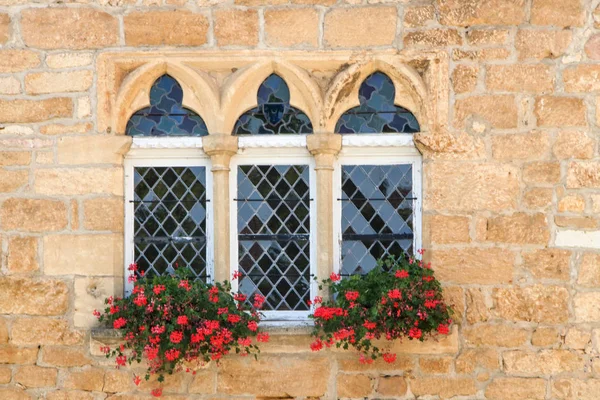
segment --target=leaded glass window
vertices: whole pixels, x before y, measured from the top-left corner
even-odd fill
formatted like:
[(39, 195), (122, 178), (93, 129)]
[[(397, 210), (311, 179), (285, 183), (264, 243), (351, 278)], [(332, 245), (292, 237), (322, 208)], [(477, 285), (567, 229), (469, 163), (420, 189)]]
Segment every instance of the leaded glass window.
[(339, 200), (341, 204), (341, 226), (342, 232), (341, 255), (341, 275), (365, 274), (376, 266), (377, 260), (392, 255), (412, 254), (413, 250), (414, 221), (412, 164), (399, 164), (397, 165), (342, 165), (341, 178), (342, 196)]
[(271, 74), (259, 87), (257, 95), (257, 107), (249, 110), (240, 116), (234, 127), (233, 134), (238, 135), (261, 134), (311, 134), (313, 130), (311, 122), (307, 115), (302, 111), (290, 105), (290, 94), (289, 87), (282, 78), (275, 74)]
[(402, 107), (395, 105), (395, 86), (389, 77), (383, 73), (376, 72), (366, 78), (359, 88), (359, 106), (352, 108), (344, 113), (337, 122), (335, 132), (344, 134), (359, 133), (414, 133), (420, 130), (419, 124), (413, 113)]
[(207, 201), (206, 168), (202, 166), (178, 167), (156, 167), (138, 166), (133, 168), (133, 180), (134, 246), (134, 260), (142, 271), (149, 275), (160, 275), (172, 272), (175, 267), (189, 267), (199, 279), (207, 280), (207, 245), (206, 241), (207, 223)]
[(239, 284), (239, 291), (249, 297), (258, 292), (266, 297), (264, 311), (305, 311), (309, 309), (307, 303), (310, 296), (310, 201), (310, 170), (308, 165), (238, 165), (237, 170), (237, 210), (238, 256), (239, 269), (242, 274)]
[(127, 124), (126, 129), (126, 134), (132, 136), (204, 136), (208, 134), (207, 128), (203, 119), (196, 113), (182, 106), (183, 97), (183, 90), (177, 81), (169, 75), (164, 75), (155, 81), (150, 92), (150, 106), (142, 109), (133, 114)]

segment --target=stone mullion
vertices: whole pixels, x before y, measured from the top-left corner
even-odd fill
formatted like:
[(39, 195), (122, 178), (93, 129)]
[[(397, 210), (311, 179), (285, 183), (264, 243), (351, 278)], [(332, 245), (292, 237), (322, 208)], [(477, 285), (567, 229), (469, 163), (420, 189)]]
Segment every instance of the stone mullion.
[(211, 200), (213, 208), (213, 223), (214, 263), (214, 281), (223, 281), (230, 278), (230, 252), (231, 248), (230, 223), (230, 193), (229, 189), (230, 161), (232, 156), (237, 152), (238, 146), (237, 137), (228, 135), (209, 135), (203, 139), (203, 146), (205, 153), (211, 157), (213, 180), (213, 195)]
[(315, 157), (316, 183), (317, 219), (317, 241), (317, 276), (319, 280), (326, 278), (333, 270), (334, 248), (333, 201), (333, 179), (334, 165), (337, 154), (341, 149), (341, 134), (319, 134), (309, 135), (307, 139), (307, 145), (310, 152)]

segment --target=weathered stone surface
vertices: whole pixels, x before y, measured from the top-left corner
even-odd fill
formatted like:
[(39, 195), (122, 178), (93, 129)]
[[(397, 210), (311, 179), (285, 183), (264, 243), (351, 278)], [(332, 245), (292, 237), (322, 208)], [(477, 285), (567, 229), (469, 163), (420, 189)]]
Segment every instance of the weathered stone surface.
[(473, 395), (477, 392), (477, 388), (473, 379), (469, 378), (439, 377), (415, 377), (410, 380), (410, 387), (413, 394), (417, 396), (423, 396), (427, 395), (438, 396), (442, 399), (447, 399), (456, 396), (466, 396)]
[(576, 194), (565, 195), (559, 202), (558, 205), (558, 212), (568, 212), (583, 213), (585, 206), (585, 199), (582, 195)]
[(600, 254), (590, 253), (585, 253), (582, 258), (580, 264), (578, 274), (577, 284), (582, 286), (589, 287), (600, 287)]
[(405, 396), (407, 389), (407, 384), (405, 378), (401, 376), (380, 376), (377, 389), (377, 393), (378, 393), (384, 396)]
[(8, 330), (7, 326), (6, 321), (4, 318), (0, 318), (0, 344), (4, 344), (8, 342), (9, 337), (8, 334)]
[(319, 20), (319, 16), (316, 10), (307, 8), (297, 9), (266, 10), (264, 18), (265, 20), (265, 40), (268, 45), (274, 47), (311, 47), (313, 48), (318, 46)]
[(455, 93), (461, 93), (470, 92), (474, 90), (477, 84), (479, 70), (479, 66), (463, 65), (458, 65), (454, 70), (452, 74), (452, 82)]
[(112, 168), (60, 168), (38, 169), (35, 173), (35, 178), (34, 189), (36, 193), (48, 195), (87, 195), (101, 193), (119, 195), (123, 195), (123, 170), (119, 167)]
[(11, 345), (0, 345), (0, 364), (35, 364), (38, 354), (38, 347), (33, 347), (30, 348), (26, 347), (19, 347)]
[(136, 46), (170, 45), (179, 46), (199, 46), (207, 43), (207, 35), (209, 23), (205, 15), (180, 10), (174, 11), (136, 11), (125, 15), (124, 19), (125, 41), (127, 45)]
[(435, 7), (432, 5), (417, 5), (415, 6), (409, 6), (404, 8), (404, 21), (403, 26), (407, 28), (413, 28), (427, 26), (427, 25), (435, 23), (436, 17)]
[(62, 137), (58, 139), (57, 148), (57, 158), (59, 164), (75, 165), (76, 164), (118, 164), (122, 163), (123, 155), (129, 148), (132, 142), (131, 137), (125, 136), (115, 136), (101, 135), (87, 136), (81, 137)]
[(11, 273), (20, 273), (36, 271), (39, 267), (37, 259), (37, 245), (38, 239), (34, 237), (10, 237), (9, 242), (7, 264), (8, 268)]
[(577, 98), (548, 96), (544, 96), (536, 99), (535, 107), (534, 111), (538, 122), (538, 126), (558, 127), (569, 126), (584, 126), (587, 124), (586, 117), (586, 108), (582, 99)]
[(494, 159), (501, 160), (541, 160), (548, 157), (549, 149), (549, 135), (545, 132), (537, 131), (533, 131), (523, 134), (514, 134), (496, 135), (492, 136), (492, 153)]
[(469, 225), (470, 221), (468, 217), (440, 215), (431, 215), (426, 217), (429, 226), (431, 242), (437, 244), (466, 243), (470, 242), (469, 229)]
[(24, 391), (24, 389), (8, 387), (6, 388), (0, 388), (0, 397), (4, 400), (32, 400), (32, 397)]
[(9, 39), (11, 35), (11, 20), (9, 15), (5, 13), (0, 13), (0, 44), (2, 44), (6, 43)]
[(98, 368), (87, 368), (80, 371), (69, 371), (66, 376), (63, 385), (64, 388), (90, 391), (102, 391), (104, 382), (105, 370)]
[(215, 371), (203, 371), (196, 374), (188, 389), (188, 393), (201, 394), (214, 394), (216, 391), (216, 383), (217, 379)]
[(557, 183), (560, 179), (560, 164), (557, 162), (538, 162), (534, 163), (530, 163), (523, 168), (523, 180), (527, 183), (551, 184)]
[(455, 61), (469, 61), (478, 63), (482, 63), (487, 61), (498, 60), (505, 60), (510, 56), (510, 52), (504, 48), (485, 48), (473, 50), (466, 50), (458, 48), (452, 49), (452, 59)]
[(47, 135), (57, 135), (79, 133), (86, 133), (93, 129), (93, 124), (89, 123), (82, 123), (70, 125), (60, 124), (50, 124), (40, 127), (40, 133)]
[(456, 359), (455, 368), (457, 373), (473, 373), (476, 369), (481, 369), (493, 371), (499, 368), (499, 358), (497, 350), (485, 347), (478, 347), (476, 348), (464, 348)]
[(568, 307), (569, 293), (567, 289), (558, 286), (554, 286), (532, 285), (534, 286), (502, 288), (494, 289), (492, 295), (494, 302), (494, 312), (500, 317), (512, 321), (524, 321), (552, 323), (565, 323), (568, 319)]
[(55, 386), (58, 374), (56, 369), (52, 368), (47, 368), (35, 366), (24, 366), (17, 369), (14, 378), (17, 383), (27, 388), (50, 387)]
[(598, 79), (600, 72), (600, 65), (596, 64), (579, 64), (573, 67), (563, 70), (563, 78), (565, 91), (570, 92), (582, 92), (584, 93), (600, 91), (600, 80)]
[(122, 235), (114, 234), (84, 235), (58, 235), (46, 236), (43, 241), (44, 255), (44, 270), (46, 275), (60, 275), (117, 276), (122, 275)]
[(123, 199), (119, 197), (102, 197), (100, 198), (89, 199), (84, 201), (84, 228), (90, 230), (105, 230), (117, 232), (123, 232), (124, 214)]
[(56, 280), (40, 280), (20, 278), (4, 277), (0, 279), (0, 314), (17, 314), (40, 315), (61, 315), (66, 312), (68, 305), (68, 288), (64, 282)]
[[(223, 361), (218, 381), (218, 392), (229, 395), (242, 394), (257, 394), (270, 397), (309, 396), (316, 397), (323, 396), (327, 390), (330, 364), (328, 358), (314, 357), (306, 359), (296, 359), (265, 356), (256, 361), (238, 358), (230, 358)], [(295, 378), (302, 375), (302, 381)]]
[(473, 326), (463, 327), (463, 335), (467, 344), (474, 346), (479, 346), (518, 347), (525, 345), (529, 337), (529, 332), (522, 328), (517, 327), (513, 325), (499, 324), (478, 324)]
[(564, 55), (572, 39), (572, 34), (570, 30), (549, 30), (527, 29), (519, 29), (515, 41), (515, 45), (519, 55), (519, 59), (541, 59), (548, 58), (553, 59)]
[(82, 70), (83, 71), (61, 72), (46, 72), (32, 73), (25, 76), (25, 89), (28, 94), (41, 94), (63, 92), (78, 92), (87, 91), (91, 86), (93, 82), (93, 75), (92, 71)]
[[(58, 391), (49, 392), (46, 396), (46, 400), (94, 400), (94, 394), (89, 392), (81, 391), (66, 391), (60, 390)], [(130, 397), (126, 398), (119, 398), (115, 400), (136, 400)], [(111, 396), (111, 400), (114, 400)]]
[(118, 23), (117, 18), (107, 13), (91, 8), (72, 8), (60, 7), (58, 8), (31, 8), (23, 10), (21, 14), (21, 34), (26, 45), (33, 48), (52, 49), (66, 48), (73, 49), (89, 49), (106, 47), (117, 44), (118, 38)]
[(103, 391), (110, 393), (122, 392), (126, 392), (130, 391), (135, 388), (131, 374), (128, 371), (110, 370), (105, 372)]
[(69, 327), (68, 321), (60, 319), (44, 318), (22, 318), (16, 319), (13, 323), (11, 331), (11, 343), (18, 345), (75, 345), (83, 343), (84, 336), (83, 332), (76, 331), (72, 331)]
[(485, 82), (487, 89), (492, 91), (513, 92), (522, 92), (545, 93), (552, 92), (554, 85), (554, 80), (555, 72), (551, 67), (541, 64), (514, 64), (510, 65), (489, 65), (486, 69), (486, 78)]
[(564, 378), (553, 381), (552, 390), (552, 395), (561, 400), (596, 400), (600, 391), (600, 379), (587, 379)]
[(517, 124), (518, 114), (515, 98), (511, 95), (478, 95), (456, 100), (454, 111), (454, 126), (457, 128), (463, 128), (466, 120), (470, 115), (476, 115), (488, 121), (494, 128), (503, 129), (516, 128)]
[(10, 382), (12, 377), (12, 370), (8, 367), (0, 367), (0, 384), (6, 384)]
[(16, 99), (12, 100), (0, 100), (0, 123), (29, 123), (46, 121), (54, 118), (71, 117), (73, 112), (73, 106), (72, 99), (68, 98), (50, 98), (41, 100)]
[(42, 363), (58, 367), (78, 367), (91, 364), (92, 360), (87, 355), (84, 348), (55, 346), (44, 346), (42, 356)]
[(47, 54), (45, 61), (47, 66), (51, 68), (61, 69), (80, 67), (91, 65), (93, 61), (93, 53), (87, 52), (67, 52), (65, 53)]
[(555, 216), (554, 221), (555, 225), (559, 227), (563, 227), (572, 228), (578, 230), (582, 229), (585, 230), (596, 229), (599, 225), (598, 220), (592, 217), (586, 216), (582, 217), (560, 216)]
[(12, 73), (34, 68), (40, 65), (40, 58), (39, 54), (33, 51), (24, 49), (0, 49), (0, 73)]
[(396, 35), (397, 13), (395, 7), (362, 7), (358, 8), (340, 8), (332, 9), (326, 13), (324, 23), (324, 46), (332, 48), (356, 47), (375, 46), (388, 46), (392, 44)]
[(501, 0), (437, 0), (440, 14), (440, 22), (445, 25), (467, 26), (472, 25), (518, 25), (525, 20), (525, 0), (518, 0), (509, 2)]
[(429, 190), (425, 192), (425, 208), (439, 210), (464, 210), (468, 211), (477, 210), (502, 211), (516, 207), (519, 188), (519, 172), (515, 166), (505, 164), (501, 165), (493, 164), (439, 162), (426, 165), (424, 175), (428, 182), (427, 186)]
[(2, 203), (1, 216), (3, 230), (12, 230), (36, 232), (49, 232), (63, 230), (67, 225), (67, 211), (64, 202), (56, 200), (49, 200), (18, 198), (11, 198)]
[(16, 191), (21, 188), (28, 184), (28, 171), (24, 170), (12, 170), (0, 169), (0, 193), (7, 193)]
[(505, 44), (509, 36), (509, 32), (507, 29), (493, 28), (495, 29), (484, 28), (480, 29), (476, 28), (471, 28), (467, 33), (467, 39), (470, 45), (474, 46), (495, 45), (500, 45)]
[(450, 282), (462, 284), (491, 284), (508, 283), (512, 282), (513, 276), (514, 253), (505, 249), (493, 248), (463, 248), (459, 249), (437, 249), (431, 251), (431, 262), (434, 269), (439, 280), (445, 282)]
[(356, 374), (351, 375), (343, 374), (339, 374), (337, 377), (337, 397), (346, 397), (355, 398), (359, 397), (363, 398), (368, 396), (372, 390), (372, 380), (368, 375)]
[(526, 190), (523, 195), (523, 199), (522, 202), (525, 207), (531, 209), (545, 209), (549, 208), (552, 204), (553, 194), (553, 190), (550, 188), (532, 188)]
[(573, 158), (584, 159), (588, 159), (593, 157), (596, 141), (584, 131), (573, 131), (569, 130), (567, 131), (562, 131), (558, 132), (553, 148), (553, 154), (560, 159)]
[(568, 167), (567, 174), (567, 187), (572, 188), (600, 188), (600, 161), (583, 161), (579, 162), (571, 162)]
[(576, 322), (600, 322), (600, 293), (596, 292), (585, 292), (583, 293), (577, 293), (573, 300), (573, 305)]
[(533, 331), (531, 341), (533, 346), (538, 346), (542, 347), (551, 346), (557, 343), (559, 337), (559, 333), (556, 327), (538, 327)]
[(218, 46), (255, 46), (258, 42), (258, 37), (259, 25), (258, 14), (256, 10), (246, 10), (227, 9), (223, 10), (219, 10), (215, 12), (215, 36)]
[(535, 25), (550, 25), (564, 27), (581, 26), (584, 22), (584, 11), (582, 7), (582, 3), (578, 0), (533, 0), (531, 7), (531, 23)]
[(443, 297), (447, 304), (452, 307), (454, 312), (453, 321), (458, 324), (461, 324), (465, 313), (465, 300), (464, 291), (462, 287), (458, 286), (451, 286), (445, 285), (443, 288)]
[(450, 372), (451, 366), (453, 362), (453, 357), (431, 357), (427, 358), (419, 358), (419, 367), (422, 373), (427, 374), (445, 374)]
[(482, 289), (476, 288), (470, 288), (466, 290), (466, 319), (469, 324), (474, 324), (480, 322), (484, 322), (488, 320), (490, 316), (489, 313), (489, 307), (486, 301), (485, 295)]
[(568, 281), (570, 277), (570, 260), (571, 252), (567, 250), (553, 249), (548, 248), (529, 252), (524, 252), (522, 256), (523, 260), (523, 265), (536, 279), (550, 279)]
[(12, 95), (21, 93), (21, 83), (18, 79), (13, 76), (5, 77), (0, 78), (0, 94)]
[(73, 322), (75, 327), (84, 327), (88, 328), (97, 325), (97, 319), (93, 315), (94, 309), (101, 310), (105, 307), (104, 303), (104, 299), (110, 296), (120, 296), (123, 291), (122, 279), (111, 277), (79, 277), (75, 279), (74, 288), (74, 292), (75, 296)]
[(404, 36), (404, 45), (407, 47), (444, 47), (462, 44), (462, 38), (456, 29), (429, 29), (427, 30), (423, 30), (407, 32)]
[(486, 399), (493, 400), (511, 400), (518, 399), (541, 400), (545, 400), (546, 382), (544, 379), (536, 378), (506, 378), (500, 377), (494, 379), (487, 387), (485, 393)]
[(576, 350), (584, 350), (590, 344), (591, 340), (591, 331), (574, 328), (570, 328), (567, 333), (565, 340), (565, 344), (568, 348)]
[(534, 352), (522, 350), (517, 350), (507, 351), (503, 353), (504, 371), (510, 375), (529, 375), (552, 374), (581, 371), (585, 363), (584, 357), (576, 352), (559, 349), (545, 349), (538, 352)]
[(21, 166), (30, 164), (31, 158), (31, 152), (27, 151), (4, 151), (0, 153), (0, 166)]
[(534, 214), (517, 213), (510, 215), (505, 215), (494, 217), (488, 219), (486, 239), (488, 241), (500, 243), (527, 244), (547, 244), (550, 237), (550, 233), (545, 214), (540, 213)]

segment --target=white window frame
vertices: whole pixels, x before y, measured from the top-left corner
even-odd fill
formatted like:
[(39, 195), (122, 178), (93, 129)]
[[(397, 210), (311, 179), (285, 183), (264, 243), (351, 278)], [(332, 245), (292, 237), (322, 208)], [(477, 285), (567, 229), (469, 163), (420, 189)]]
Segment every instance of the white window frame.
[[(313, 278), (317, 273), (317, 250), (318, 246), (317, 239), (317, 194), (315, 160), (306, 147), (306, 135), (295, 135), (285, 136), (265, 135), (263, 136), (239, 136), (239, 152), (232, 157), (230, 165), (230, 232), (231, 250), (230, 257), (231, 263), (230, 274), (239, 269), (238, 256), (238, 227), (237, 202), (233, 200), (237, 197), (237, 170), (240, 165), (309, 165), (310, 226), (310, 299), (317, 295), (318, 284)], [(310, 308), (306, 311), (262, 311), (265, 317), (263, 321), (276, 325), (279, 321), (283, 324), (288, 321), (306, 322), (311, 312)], [(232, 285), (232, 291), (237, 294), (238, 288), (238, 280), (233, 280)]]
[(412, 134), (353, 134), (342, 136), (342, 148), (334, 165), (333, 182), (333, 213), (334, 251), (333, 270), (336, 274), (341, 272), (342, 224), (342, 204), (338, 199), (342, 198), (341, 171), (343, 165), (412, 165), (412, 191), (416, 199), (413, 204), (413, 227), (414, 231), (413, 246), (415, 253), (422, 245), (422, 156), (414, 144)]
[(125, 238), (124, 253), (124, 288), (125, 296), (129, 295), (133, 289), (133, 283), (128, 282), (128, 274), (127, 267), (135, 261), (134, 254), (135, 250), (134, 241), (134, 190), (134, 167), (204, 167), (206, 172), (206, 196), (207, 200), (206, 205), (206, 272), (209, 276), (206, 281), (210, 283), (214, 281), (214, 221), (212, 200), (213, 196), (213, 180), (210, 159), (202, 150), (202, 142), (200, 137), (188, 138), (166, 137), (162, 138), (150, 137), (139, 138), (135, 137), (131, 148), (124, 160), (124, 209), (125, 221), (124, 234)]

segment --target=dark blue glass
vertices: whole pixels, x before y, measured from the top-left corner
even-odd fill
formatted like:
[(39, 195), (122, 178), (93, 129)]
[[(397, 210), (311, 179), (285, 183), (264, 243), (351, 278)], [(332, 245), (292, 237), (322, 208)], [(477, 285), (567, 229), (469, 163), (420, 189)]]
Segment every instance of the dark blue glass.
[(150, 92), (150, 106), (142, 109), (133, 114), (128, 122), (126, 129), (126, 134), (132, 136), (203, 136), (208, 135), (208, 131), (204, 121), (198, 114), (182, 106), (183, 94), (182, 88), (176, 80), (168, 75), (162, 75), (153, 85)]
[(304, 112), (290, 105), (290, 94), (288, 86), (282, 78), (275, 74), (271, 74), (260, 86), (257, 95), (257, 107), (247, 111), (241, 115), (235, 125), (233, 133), (237, 135), (262, 134), (308, 134), (313, 132), (311, 121)]
[(395, 94), (395, 88), (390, 78), (382, 72), (376, 72), (366, 78), (359, 89), (359, 106), (352, 108), (344, 113), (337, 122), (335, 132), (344, 134), (353, 133), (414, 133), (420, 130), (419, 124), (412, 112), (394, 104)]

